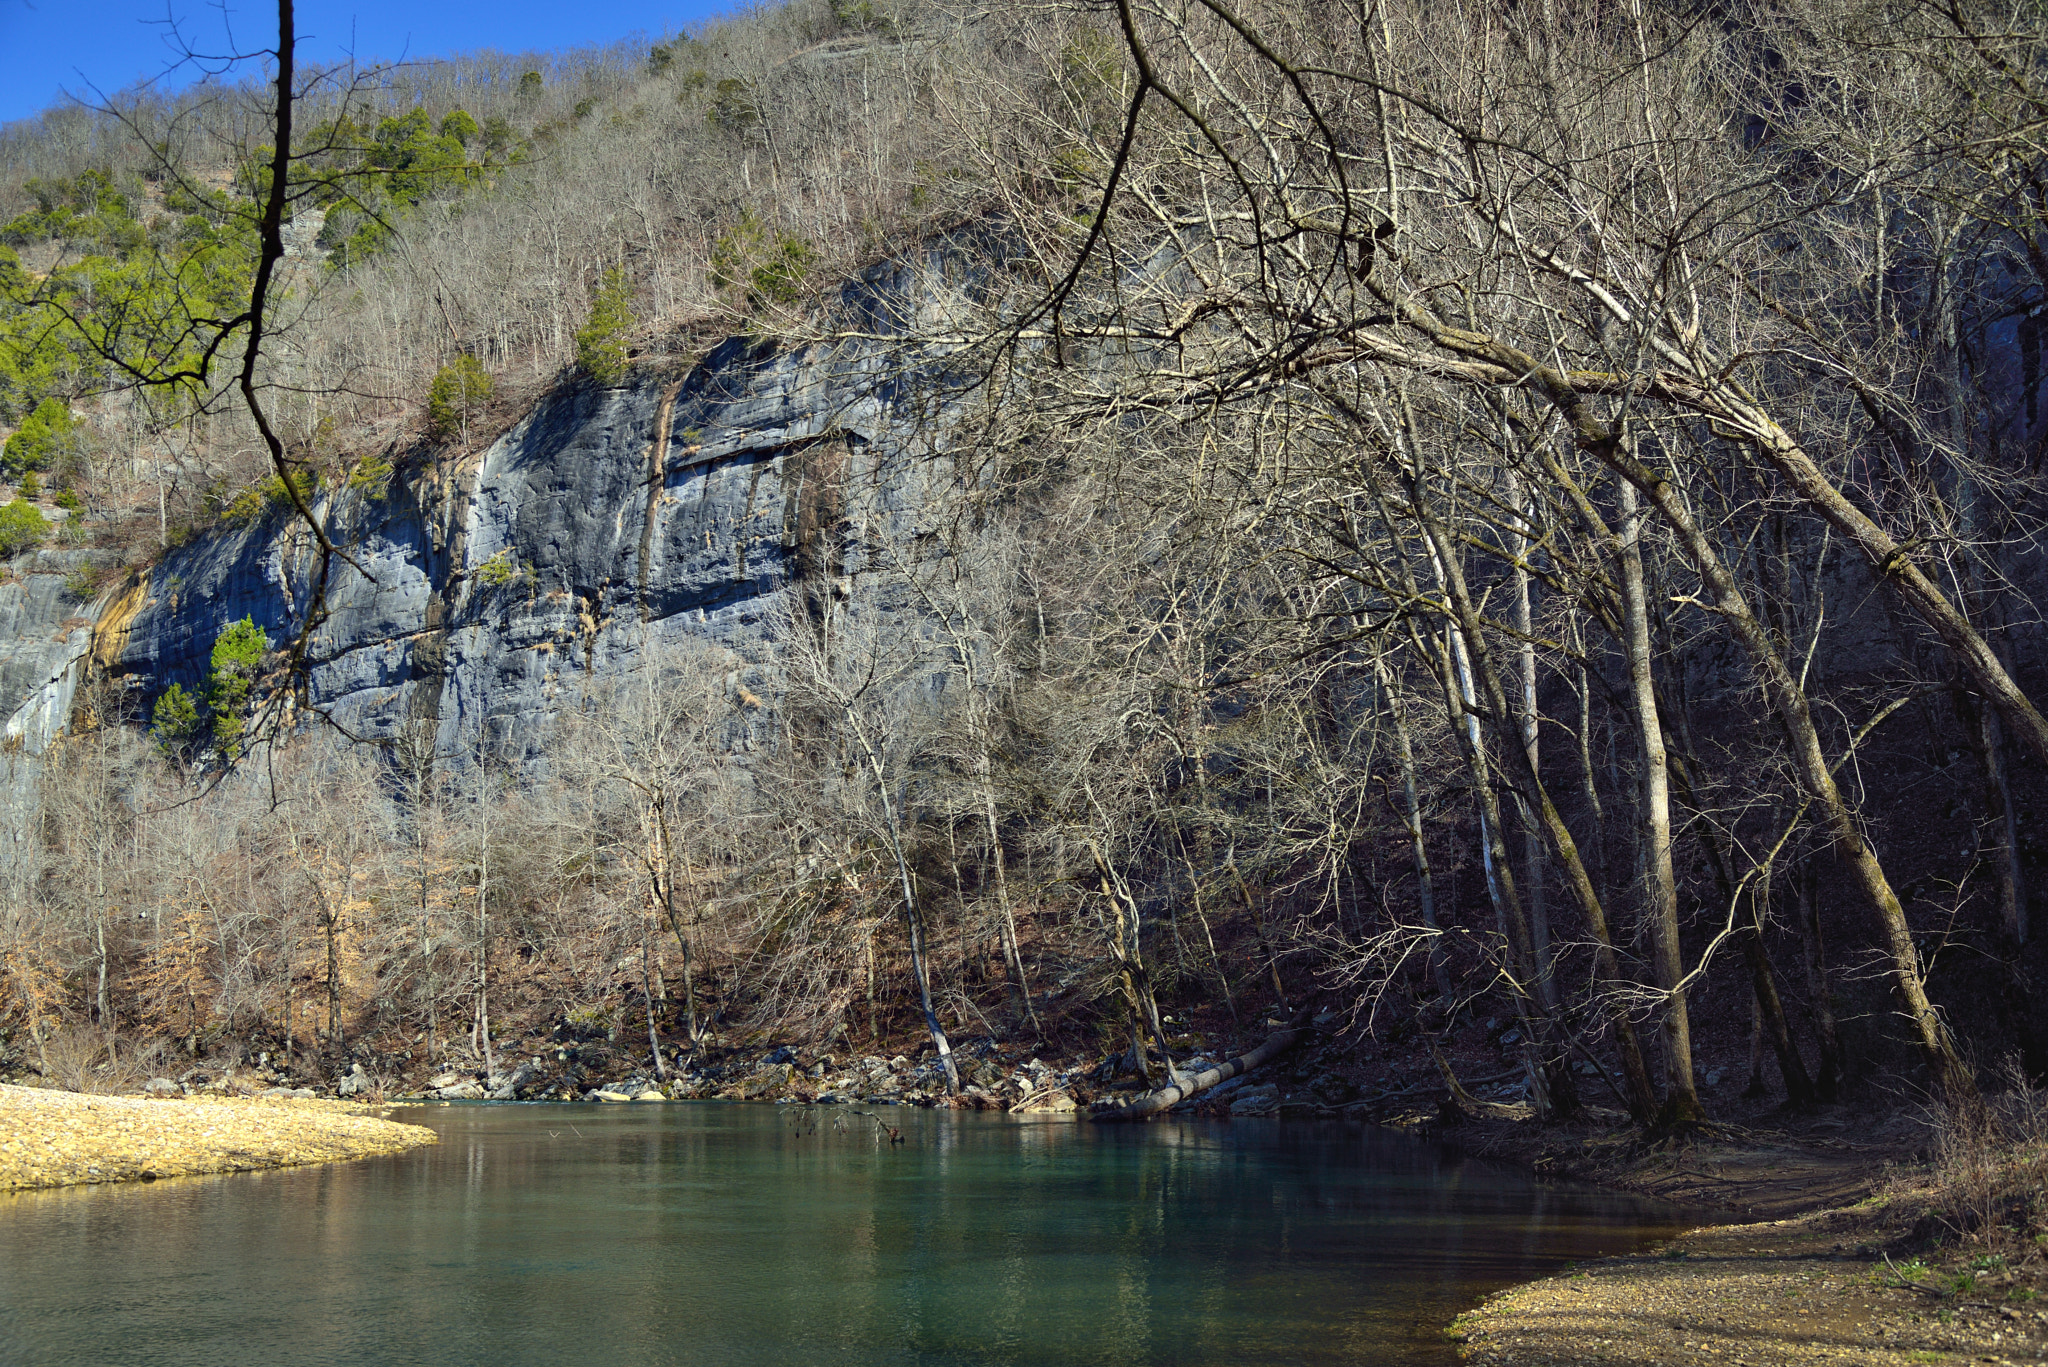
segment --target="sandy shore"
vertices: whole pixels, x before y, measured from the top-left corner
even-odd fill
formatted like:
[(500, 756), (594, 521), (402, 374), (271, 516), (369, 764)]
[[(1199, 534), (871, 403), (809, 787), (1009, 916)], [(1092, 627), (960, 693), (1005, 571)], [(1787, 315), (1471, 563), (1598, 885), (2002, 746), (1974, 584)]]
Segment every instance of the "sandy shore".
[(275, 1098), (184, 1100), (96, 1096), (0, 1084), (0, 1191), (293, 1166), (392, 1153), (437, 1141), (432, 1130), (382, 1119), (347, 1103)]
[(1967, 1295), (1908, 1287), (1879, 1251), (1884, 1241), (1866, 1212), (1854, 1209), (1822, 1212), (1789, 1220), (1699, 1229), (1652, 1253), (1603, 1261), (1501, 1293), (1457, 1321), (1450, 1331), (1465, 1361), (1480, 1367), (1580, 1367), (1679, 1367), (1705, 1363), (1770, 1367), (1783, 1363), (1867, 1364), (1872, 1367), (1936, 1364), (2048, 1362), (2048, 1302), (1993, 1275)]

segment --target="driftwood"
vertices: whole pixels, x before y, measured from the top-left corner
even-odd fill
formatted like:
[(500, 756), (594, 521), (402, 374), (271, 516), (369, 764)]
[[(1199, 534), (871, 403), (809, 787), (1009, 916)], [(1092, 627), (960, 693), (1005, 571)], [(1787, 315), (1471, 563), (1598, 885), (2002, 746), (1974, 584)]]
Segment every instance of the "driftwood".
[[(1449, 1104), (1455, 1113), (1477, 1118), (1524, 1120), (1534, 1115), (1533, 1107), (1525, 1103), (1502, 1103), (1483, 1101), (1473, 1096), (1459, 1081), (1435, 1040), (1432, 1036), (1428, 1041), (1430, 1051), (1449, 1093)], [(1498, 1081), (1525, 1071), (1519, 1069), (1491, 1081)]]
[(1298, 1043), (1308, 1032), (1304, 1021), (1297, 1022), (1274, 1033), (1256, 1049), (1189, 1077), (1182, 1077), (1173, 1084), (1151, 1092), (1127, 1103), (1091, 1110), (1090, 1119), (1100, 1123), (1132, 1121), (1148, 1118), (1239, 1075), (1250, 1072)]

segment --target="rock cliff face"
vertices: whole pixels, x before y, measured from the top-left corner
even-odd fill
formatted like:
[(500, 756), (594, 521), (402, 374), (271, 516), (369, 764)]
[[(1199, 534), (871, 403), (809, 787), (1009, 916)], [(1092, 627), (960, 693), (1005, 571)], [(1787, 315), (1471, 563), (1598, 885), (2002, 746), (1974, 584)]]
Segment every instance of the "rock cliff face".
[(16, 566), (16, 577), (0, 585), (0, 714), (7, 718), (0, 732), (0, 866), (11, 862), (13, 846), (27, 837), (28, 814), (33, 808), (37, 770), (34, 760), (69, 723), (90, 655), (95, 609), (73, 594), (70, 576), (92, 557), (87, 551), (44, 548)]
[[(408, 723), (429, 723), (442, 756), (471, 755), (480, 737), (505, 758), (532, 757), (563, 710), (591, 705), (661, 648), (695, 637), (729, 649), (736, 667), (774, 656), (777, 595), (794, 580), (844, 574), (849, 550), (838, 529), (850, 490), (859, 488), (866, 535), (893, 535), (917, 504), (925, 463), (909, 453), (891, 406), (882, 350), (790, 352), (768, 343), (730, 339), (685, 374), (638, 373), (616, 389), (575, 382), (555, 390), (483, 452), (375, 491), (341, 490), (326, 505), (351, 562), (334, 561), (324, 621), (310, 648), (310, 701), (356, 735), (386, 738)], [(251, 525), (206, 536), (168, 554), (140, 585), (100, 606), (95, 651), (109, 672), (141, 681), (145, 699), (174, 683), (202, 684), (214, 639), (226, 624), (250, 616), (279, 642), (301, 629), (317, 562), (303, 528), (282, 506)]]

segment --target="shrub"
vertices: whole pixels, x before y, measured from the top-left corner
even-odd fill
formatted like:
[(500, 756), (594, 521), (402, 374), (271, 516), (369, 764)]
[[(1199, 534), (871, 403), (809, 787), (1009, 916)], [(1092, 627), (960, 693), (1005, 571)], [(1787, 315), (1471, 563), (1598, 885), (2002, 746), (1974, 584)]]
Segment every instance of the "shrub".
[(479, 132), (479, 126), (474, 117), (462, 109), (457, 108), (444, 117), (439, 126), (439, 132), (444, 137), (452, 138), (459, 144), (466, 148), (471, 139)]
[[(288, 504), (290, 500), (282, 479), (274, 474), (264, 480), (241, 491), (222, 511), (223, 521), (239, 526), (254, 522), (267, 514), (272, 508)], [(293, 480), (302, 497), (310, 497), (317, 486), (317, 476), (313, 471), (302, 470), (294, 473)]]
[(775, 247), (765, 260), (750, 272), (751, 293), (754, 298), (787, 304), (796, 302), (802, 295), (804, 282), (817, 262), (818, 253), (806, 240), (784, 234), (779, 236)]
[(631, 307), (630, 289), (622, 268), (614, 267), (604, 273), (594, 294), (591, 312), (585, 326), (575, 334), (579, 365), (600, 384), (613, 385), (624, 377), (627, 359), (625, 337), (635, 322)]
[(18, 477), (26, 472), (47, 470), (68, 464), (77, 454), (81, 439), (68, 405), (55, 398), (45, 398), (7, 441), (0, 465), (10, 477)]
[(760, 121), (760, 111), (751, 86), (737, 76), (720, 79), (713, 88), (713, 95), (707, 116), (712, 125), (734, 135), (744, 134)]
[(428, 401), (428, 436), (438, 441), (466, 431), (470, 414), (491, 396), (495, 387), (492, 377), (474, 357), (464, 353), (438, 371), (430, 386)]
[(710, 259), (712, 281), (720, 287), (744, 286), (750, 304), (768, 302), (791, 304), (802, 296), (804, 282), (818, 261), (818, 252), (805, 240), (786, 233), (772, 233), (749, 213), (714, 242)]
[(66, 577), (65, 590), (70, 597), (82, 603), (91, 602), (109, 582), (118, 577), (119, 572), (115, 567), (99, 562), (89, 562), (77, 567)]
[(17, 494), (21, 499), (33, 501), (38, 499), (42, 493), (41, 482), (33, 468), (22, 472), (17, 488)]
[(499, 115), (486, 118), (481, 130), (484, 150), (486, 158), (500, 156), (515, 145), (516, 134), (508, 121)]
[(201, 727), (196, 701), (179, 684), (173, 683), (158, 699), (153, 709), (151, 733), (160, 747), (168, 752), (176, 751), (193, 738)]
[(10, 556), (39, 543), (48, 535), (49, 524), (35, 505), (24, 499), (18, 498), (0, 507), (0, 555)]
[(895, 27), (891, 18), (877, 9), (872, 0), (830, 0), (830, 10), (834, 21), (842, 29), (863, 32), (892, 33)]
[(479, 564), (473, 574), (473, 580), (481, 588), (488, 589), (504, 585), (520, 577), (520, 568), (508, 549), (502, 549)]
[(392, 462), (388, 458), (372, 456), (366, 458), (351, 472), (347, 487), (374, 497), (382, 497), (389, 485), (394, 469)]

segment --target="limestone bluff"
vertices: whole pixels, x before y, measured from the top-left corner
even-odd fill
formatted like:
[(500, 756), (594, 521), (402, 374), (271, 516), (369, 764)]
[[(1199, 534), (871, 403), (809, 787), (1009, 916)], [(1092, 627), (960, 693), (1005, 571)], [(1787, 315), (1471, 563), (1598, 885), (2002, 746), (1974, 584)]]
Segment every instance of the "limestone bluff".
[[(618, 388), (569, 379), (543, 394), (505, 433), (474, 451), (401, 466), (384, 488), (323, 487), (314, 505), (347, 555), (333, 561), (324, 621), (310, 643), (306, 681), (309, 704), (356, 736), (382, 741), (423, 722), (441, 756), (472, 755), (479, 741), (509, 761), (533, 760), (562, 711), (587, 705), (653, 652), (692, 639), (728, 648), (736, 670), (774, 664), (774, 598), (795, 581), (842, 582), (871, 558), (862, 538), (907, 536), (934, 472), (912, 439), (924, 431), (901, 409), (900, 356), (886, 342), (801, 347), (731, 336), (690, 366), (638, 365)], [(18, 580), (0, 586), (0, 688), (15, 801), (25, 801), (28, 771), (17, 759), (42, 752), (68, 722), (80, 682), (97, 666), (148, 703), (171, 685), (201, 686), (213, 641), (227, 624), (250, 617), (277, 641), (298, 633), (310, 605), (317, 554), (303, 526), (282, 505), (243, 526), (221, 525), (163, 554), (154, 565), (86, 605), (62, 591), (79, 552), (44, 551)], [(904, 299), (906, 273), (890, 269), (848, 284), (841, 297), (870, 330), (887, 326)], [(848, 490), (857, 490), (861, 513), (842, 536)]]

